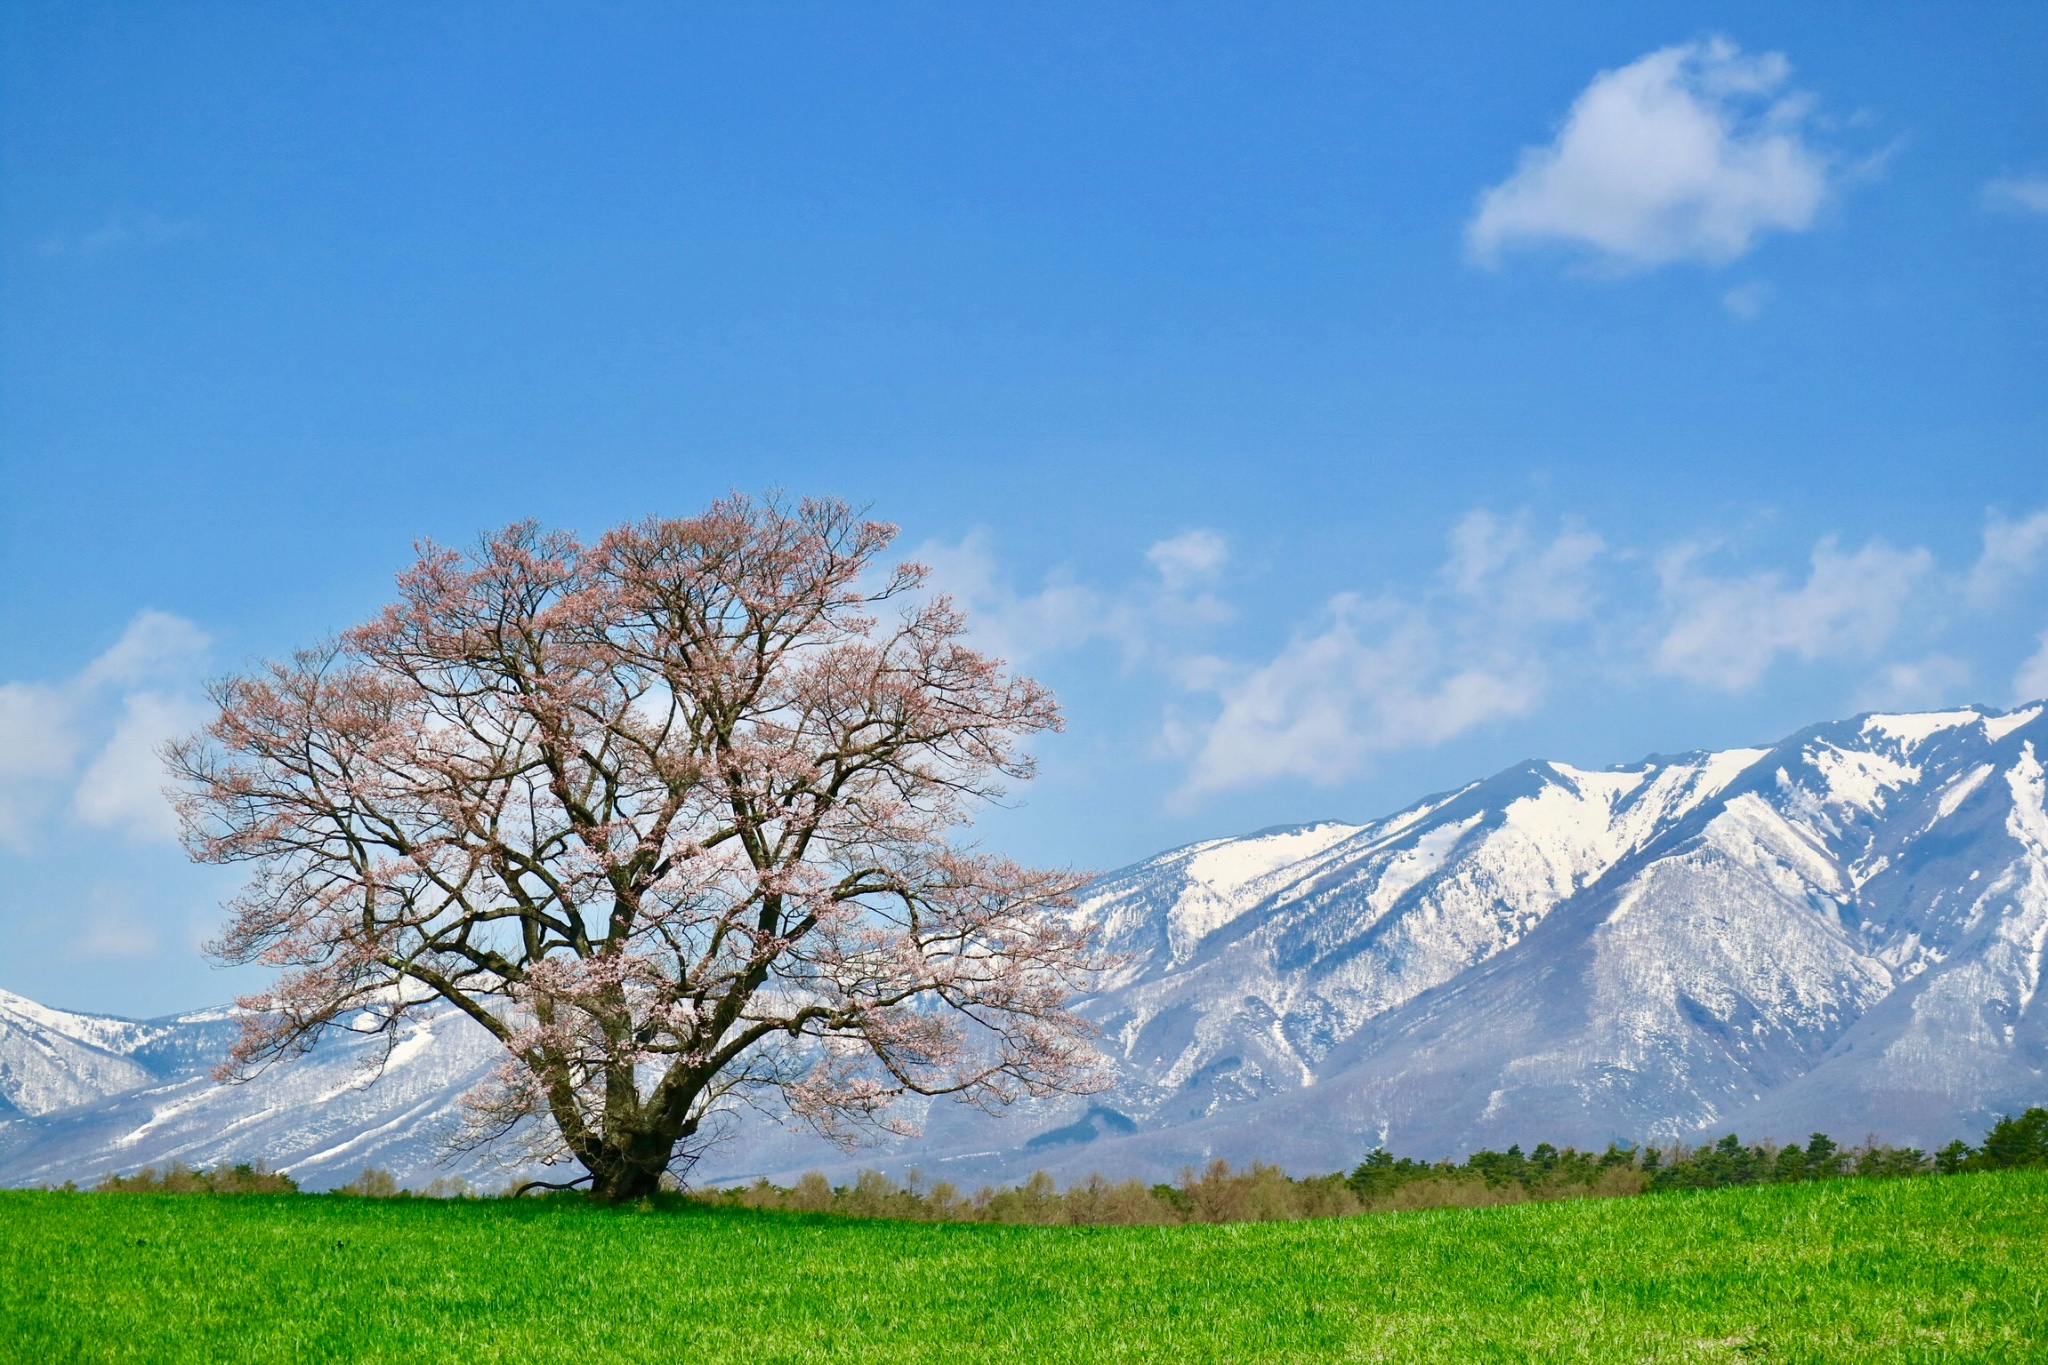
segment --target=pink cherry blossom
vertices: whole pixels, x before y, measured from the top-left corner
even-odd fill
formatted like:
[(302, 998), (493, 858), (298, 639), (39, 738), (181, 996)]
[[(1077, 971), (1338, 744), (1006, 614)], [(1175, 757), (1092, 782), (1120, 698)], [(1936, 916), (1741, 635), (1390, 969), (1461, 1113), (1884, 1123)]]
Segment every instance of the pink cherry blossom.
[(625, 524), (590, 545), (521, 523), (465, 555), (425, 545), (390, 607), (345, 635), (215, 686), (219, 715), (203, 734), (170, 747), (188, 850), (202, 862), (246, 864), (252, 873), (214, 950), (223, 960), (283, 968), (271, 989), (241, 1002), (253, 1011), (226, 1074), (238, 1076), (304, 1049), (334, 1026), (392, 1030), (407, 1013), (445, 1000), (505, 1044), (507, 1064), (466, 1101), (468, 1141), (517, 1138), (528, 1155), (581, 1162), (601, 1199), (635, 1198), (699, 1151), (710, 1119), (744, 1101), (780, 1096), (782, 1110), (839, 1139), (903, 1128), (894, 1111), (902, 1096), (956, 1094), (981, 1105), (1100, 1086), (1103, 1064), (1067, 1004), (1101, 963), (1067, 913), (1080, 873), (1030, 869), (975, 847), (963, 833), (975, 807), (1033, 771), (1020, 741), (1060, 726), (1051, 694), (963, 644), (964, 618), (945, 597), (923, 595), (920, 566), (877, 567), (895, 532), (838, 502), (731, 496), (694, 518)]

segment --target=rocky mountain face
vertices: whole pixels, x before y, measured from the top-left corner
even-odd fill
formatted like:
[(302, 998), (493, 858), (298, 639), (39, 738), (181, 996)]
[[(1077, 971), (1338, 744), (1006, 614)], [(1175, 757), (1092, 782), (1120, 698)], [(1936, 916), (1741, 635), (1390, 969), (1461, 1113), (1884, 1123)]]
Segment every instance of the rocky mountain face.
[[(1597, 772), (1532, 761), (1369, 824), (1322, 823), (1194, 844), (1101, 878), (1079, 907), (1122, 961), (1082, 1010), (1099, 1025), (1120, 1079), (1107, 1095), (990, 1118), (951, 1105), (932, 1108), (923, 1138), (851, 1157), (758, 1121), (745, 1125), (699, 1169), (706, 1179), (866, 1164), (920, 1166), (959, 1181), (1029, 1172), (1165, 1175), (1214, 1156), (1277, 1161), (1295, 1171), (1342, 1168), (1375, 1144), (1426, 1157), (1541, 1140), (1586, 1144), (1719, 1133), (1802, 1138), (1812, 1128), (1930, 1145), (1982, 1130), (1992, 1114), (2048, 1099), (2048, 1005), (2039, 1000), (2048, 930), (2048, 719), (2034, 707), (1865, 717), (1808, 728), (1773, 747), (1661, 757)], [(130, 1039), (166, 1025), (97, 1020), (23, 1033), (36, 1007), (0, 1000), (0, 1095), (24, 1116), (0, 1129), (0, 1180), (20, 1184), (84, 1147), (147, 1159), (166, 1103), (219, 1107), (218, 1087), (189, 1079), (153, 1090), (135, 1071), (170, 1076)], [(312, 1114), (339, 1101), (281, 1078), (303, 1115), (236, 1118), (237, 1154), (340, 1170), (360, 1148), (397, 1165), (489, 1055), (451, 1019), (420, 1047), (408, 1108), (357, 1089), (358, 1118), (316, 1139)], [(244, 1114), (268, 1093), (245, 1087), (230, 1108)]]

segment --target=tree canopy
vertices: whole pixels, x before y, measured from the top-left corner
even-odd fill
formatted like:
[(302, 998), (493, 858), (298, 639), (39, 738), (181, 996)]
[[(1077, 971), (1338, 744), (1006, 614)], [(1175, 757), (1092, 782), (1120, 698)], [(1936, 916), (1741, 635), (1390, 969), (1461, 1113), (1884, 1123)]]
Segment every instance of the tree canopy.
[(954, 1094), (984, 1104), (1099, 1085), (1099, 1060), (1066, 1003), (1095, 967), (1090, 937), (1067, 916), (1078, 873), (1027, 869), (963, 838), (974, 808), (1033, 771), (1021, 742), (1060, 724), (1049, 692), (967, 645), (965, 619), (914, 564), (879, 564), (896, 531), (835, 502), (731, 496), (696, 517), (623, 524), (586, 546), (567, 534), (517, 524), (462, 554), (428, 545), (398, 581), (398, 601), (342, 635), (214, 686), (218, 714), (204, 733), (170, 747), (188, 850), (200, 861), (250, 866), (216, 955), (282, 969), (271, 988), (241, 1002), (252, 1011), (228, 1069), (238, 1075), (304, 1049), (331, 1027), (393, 1032), (408, 1013), (446, 1001), (501, 1040), (508, 1056), (492, 1082), (467, 1098), (466, 1142), (518, 1137), (532, 1156), (580, 1161), (600, 1199), (636, 1198), (701, 1148), (711, 1116), (772, 1093), (784, 1111), (838, 1138), (893, 1125), (902, 1096)]

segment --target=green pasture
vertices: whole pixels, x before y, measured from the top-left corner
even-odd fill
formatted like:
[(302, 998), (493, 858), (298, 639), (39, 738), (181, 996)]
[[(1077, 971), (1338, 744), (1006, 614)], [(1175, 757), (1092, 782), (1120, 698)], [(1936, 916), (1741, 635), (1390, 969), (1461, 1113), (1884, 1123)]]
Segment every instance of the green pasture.
[(571, 1202), (383, 1200), (304, 1196), (183, 1196), (0, 1192), (0, 1356), (9, 1361), (717, 1362), (1130, 1361), (2048, 1361), (2048, 1170), (1889, 1181), (1848, 1181), (1304, 1222), (1137, 1228), (916, 1224), (676, 1206), (609, 1211)]

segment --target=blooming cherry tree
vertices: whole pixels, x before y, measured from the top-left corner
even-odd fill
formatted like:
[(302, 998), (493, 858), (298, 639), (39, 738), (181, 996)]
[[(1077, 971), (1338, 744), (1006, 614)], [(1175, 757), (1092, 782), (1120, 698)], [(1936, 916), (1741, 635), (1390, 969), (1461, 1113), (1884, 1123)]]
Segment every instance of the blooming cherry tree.
[(252, 1011), (224, 1075), (241, 1075), (303, 1050), (332, 1027), (394, 1032), (408, 1013), (447, 1001), (504, 1044), (506, 1064), (465, 1102), (471, 1140), (519, 1136), (545, 1158), (580, 1161), (598, 1199), (635, 1199), (702, 1147), (708, 1119), (742, 1100), (779, 1097), (786, 1111), (838, 1139), (889, 1126), (902, 1096), (955, 1094), (986, 1105), (1099, 1085), (1099, 1060), (1066, 1003), (1094, 969), (1090, 939), (1067, 918), (1076, 874), (1028, 869), (962, 840), (973, 807), (1032, 771), (1019, 741), (1060, 724), (1051, 694), (963, 644), (964, 619), (946, 598), (921, 593), (922, 567), (878, 563), (895, 532), (835, 502), (732, 497), (694, 518), (625, 524), (589, 546), (525, 523), (488, 538), (468, 555), (427, 547), (378, 617), (328, 642), (215, 686), (218, 715), (204, 733), (170, 747), (188, 851), (203, 862), (247, 864), (253, 872), (214, 951), (222, 960), (283, 968), (270, 990), (241, 1002)]

